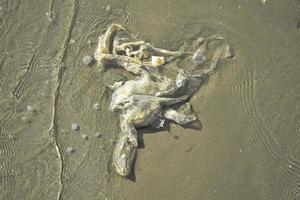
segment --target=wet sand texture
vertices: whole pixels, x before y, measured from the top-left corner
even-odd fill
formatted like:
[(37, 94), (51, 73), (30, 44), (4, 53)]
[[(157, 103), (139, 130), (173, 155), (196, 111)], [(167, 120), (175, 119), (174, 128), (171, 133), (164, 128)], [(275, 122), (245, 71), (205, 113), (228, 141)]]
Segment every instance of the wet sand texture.
[[(300, 136), (299, 99), (300, 89), (299, 80), (300, 42), (299, 21), (299, 1), (266, 0), (264, 4), (260, 0), (246, 1), (221, 0), (159, 1), (134, 0), (128, 1), (87, 1), (71, 0), (29, 1), (10, 0), (0, 2), (0, 199), (159, 199), (300, 199)], [(138, 130), (144, 146), (138, 152), (134, 176), (128, 180), (116, 175), (111, 167), (111, 158), (115, 140), (120, 130), (115, 117), (108, 109), (111, 94), (104, 85), (118, 79), (133, 78), (121, 69), (114, 68), (103, 72), (95, 64), (85, 65), (83, 58), (94, 53), (99, 35), (113, 22), (119, 23), (157, 47), (175, 50), (185, 41), (197, 34), (205, 36), (218, 33), (224, 36), (234, 50), (235, 59), (229, 64), (221, 63), (218, 71), (194, 96), (190, 101), (202, 125), (202, 130), (185, 128), (171, 124), (168, 130), (157, 132), (147, 129)], [(73, 123), (79, 124), (80, 128), (77, 132), (71, 129)], [(100, 138), (95, 138), (96, 131), (102, 134)], [(84, 133), (89, 140), (81, 138)], [(92, 108), (98, 102), (97, 110)], [(27, 109), (29, 104), (34, 110)]]

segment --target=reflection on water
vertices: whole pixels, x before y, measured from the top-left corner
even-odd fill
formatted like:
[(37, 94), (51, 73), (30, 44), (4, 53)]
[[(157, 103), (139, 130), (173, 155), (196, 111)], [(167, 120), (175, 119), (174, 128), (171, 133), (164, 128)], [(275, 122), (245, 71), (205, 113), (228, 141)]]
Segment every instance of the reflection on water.
[[(244, 1), (175, 1), (93, 1), (85, 2), (76, 0), (40, 2), (5, 0), (0, 3), (0, 105), (1, 112), (0, 121), (0, 199), (56, 199), (61, 194), (61, 199), (280, 199), (300, 199), (300, 170), (299, 67), (299, 31), (297, 27), (299, 2), (295, 1)], [(104, 85), (108, 80), (130, 78), (123, 70), (111, 69), (104, 72), (94, 65), (86, 66), (82, 60), (84, 56), (93, 54), (99, 36), (111, 22), (121, 23), (133, 32), (139, 33), (137, 38), (145, 38), (156, 46), (175, 50), (185, 41), (196, 34), (205, 36), (217, 33), (223, 34), (234, 50), (235, 58), (231, 63), (221, 63), (218, 72), (191, 98), (191, 103), (203, 126), (202, 130), (186, 129), (172, 124), (169, 131), (155, 132), (141, 129), (140, 133), (144, 146), (139, 151), (133, 181), (118, 177), (111, 168), (111, 154), (119, 131), (118, 123), (108, 109), (111, 94)], [(71, 130), (72, 123), (78, 123), (81, 128), (77, 131)], [(94, 138), (96, 132), (102, 132), (102, 137)], [(74, 149), (73, 153), (66, 152), (69, 147)], [(99, 109), (92, 109), (95, 104), (99, 105)], [(82, 135), (88, 136), (88, 140), (83, 139)]]

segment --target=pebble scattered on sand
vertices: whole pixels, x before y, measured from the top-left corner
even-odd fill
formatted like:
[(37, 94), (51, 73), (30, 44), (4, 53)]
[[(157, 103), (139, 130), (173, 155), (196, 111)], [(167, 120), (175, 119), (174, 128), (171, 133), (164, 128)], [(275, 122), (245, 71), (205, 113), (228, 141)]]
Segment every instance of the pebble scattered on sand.
[(91, 65), (92, 64), (94, 59), (93, 58), (92, 56), (87, 55), (83, 57), (83, 63), (87, 66)]
[(26, 109), (27, 107), (27, 111), (33, 111), (33, 107), (29, 105), (27, 105)]
[(267, 0), (261, 0), (262, 3), (265, 4)]
[(101, 145), (100, 148), (103, 150), (105, 150), (105, 147)]
[(76, 131), (80, 129), (80, 126), (78, 124), (74, 123), (71, 125), (71, 129), (74, 131)]
[(100, 110), (100, 104), (99, 103), (95, 103), (93, 106), (93, 109), (96, 110)]
[(66, 150), (67, 153), (74, 153), (75, 149), (71, 147), (67, 147)]
[(102, 135), (102, 133), (100, 132), (96, 132), (94, 135), (95, 138), (100, 138)]
[(106, 10), (107, 14), (111, 14), (111, 6), (109, 4), (106, 8)]
[(81, 137), (82, 139), (87, 140), (89, 139), (88, 135), (84, 134), (82, 134)]
[(46, 13), (46, 15), (48, 19), (49, 22), (53, 22), (54, 21), (56, 17), (56, 13), (54, 11), (50, 11)]
[(112, 139), (110, 139), (110, 142), (113, 144), (115, 144), (115, 141)]

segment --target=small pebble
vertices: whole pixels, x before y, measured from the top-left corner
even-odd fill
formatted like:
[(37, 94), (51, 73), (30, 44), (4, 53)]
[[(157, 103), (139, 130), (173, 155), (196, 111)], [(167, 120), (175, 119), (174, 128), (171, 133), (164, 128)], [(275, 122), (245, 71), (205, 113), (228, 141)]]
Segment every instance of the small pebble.
[(109, 4), (106, 8), (106, 10), (107, 14), (111, 14), (111, 6)]
[(74, 153), (75, 149), (71, 147), (67, 147), (66, 152), (69, 153)]
[(96, 132), (94, 136), (96, 138), (100, 138), (102, 135), (102, 133), (100, 132)]
[(33, 111), (33, 107), (29, 105), (27, 105), (26, 109), (27, 107), (27, 111)]
[(91, 65), (93, 62), (93, 57), (88, 55), (87, 55), (83, 57), (83, 63), (87, 66)]
[(174, 135), (173, 138), (177, 140), (179, 137), (180, 136)]
[(55, 20), (56, 14), (54, 11), (50, 11), (46, 13), (47, 18), (48, 16), (48, 21), (51, 22), (53, 22)]
[(89, 139), (88, 135), (84, 134), (81, 135), (82, 139), (87, 140)]
[(112, 139), (110, 139), (110, 142), (113, 144), (115, 144), (115, 141)]
[(70, 44), (73, 44), (77, 41), (75, 39), (70, 39)]
[(80, 126), (78, 124), (74, 123), (71, 125), (71, 129), (74, 131), (76, 131), (80, 129)]
[(101, 149), (104, 150), (105, 150), (105, 147), (104, 146), (100, 146)]
[(93, 106), (93, 109), (96, 110), (100, 110), (100, 104), (99, 103), (95, 103)]

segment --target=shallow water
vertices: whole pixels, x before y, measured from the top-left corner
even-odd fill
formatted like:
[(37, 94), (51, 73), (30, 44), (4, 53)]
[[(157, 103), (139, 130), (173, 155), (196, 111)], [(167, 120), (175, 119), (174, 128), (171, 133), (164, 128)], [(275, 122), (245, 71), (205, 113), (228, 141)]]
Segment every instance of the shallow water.
[[(258, 0), (246, 1), (197, 0), (183, 1), (133, 1), (85, 1), (73, 0), (31, 1), (5, 0), (0, 2), (0, 111), (0, 199), (56, 199), (60, 191), (62, 199), (300, 199), (300, 84), (299, 55), (300, 30), (298, 26), (300, 2), (296, 0), (291, 1), (267, 0), (265, 4)], [(111, 92), (106, 89), (104, 84), (129, 74), (120, 69), (100, 70), (95, 65), (88, 67), (83, 64), (82, 59), (85, 55), (92, 55), (96, 47), (99, 34), (112, 22), (121, 23), (133, 33), (159, 47), (175, 50), (186, 40), (196, 34), (207, 35), (218, 33), (225, 37), (234, 51), (234, 60), (220, 64), (217, 72), (190, 100), (202, 124), (202, 130), (181, 127), (174, 124), (170, 125), (169, 131), (154, 132), (148, 129), (140, 129), (140, 141), (143, 147), (139, 149), (134, 175), (128, 180), (116, 175), (111, 167), (111, 155), (119, 129), (117, 118), (108, 109)], [(49, 22), (46, 13), (54, 10), (55, 16), (53, 22)], [(71, 123), (79, 123), (80, 131), (71, 131)], [(104, 136), (96, 139), (92, 136), (99, 130)], [(93, 110), (93, 105), (98, 102), (101, 106), (99, 111)], [(83, 140), (80, 134), (87, 134), (90, 140)], [(68, 147), (74, 148), (74, 153), (66, 153)], [(35, 111), (27, 111), (27, 105), (32, 106)], [(109, 4), (112, 10), (106, 9)]]

